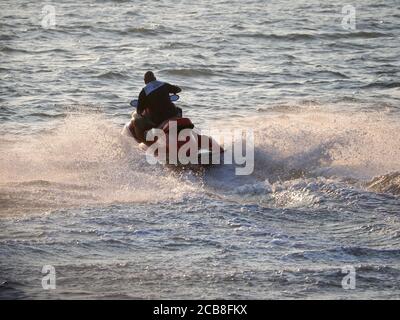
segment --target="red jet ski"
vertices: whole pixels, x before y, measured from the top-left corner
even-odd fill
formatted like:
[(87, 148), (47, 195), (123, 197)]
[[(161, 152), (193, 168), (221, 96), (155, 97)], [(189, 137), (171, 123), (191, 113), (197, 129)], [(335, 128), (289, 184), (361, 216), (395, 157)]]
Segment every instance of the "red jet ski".
[[(201, 166), (221, 163), (221, 154), (225, 151), (215, 140), (208, 136), (199, 133), (190, 119), (182, 116), (181, 108), (176, 108), (179, 110), (178, 115), (171, 118), (154, 127), (150, 125), (151, 128), (145, 129), (138, 125), (139, 121), (143, 122), (144, 115), (140, 115), (134, 112), (130, 121), (126, 123), (122, 131), (123, 135), (133, 137), (142, 147), (146, 152), (150, 151), (152, 156), (159, 162), (167, 164), (178, 165), (199, 165)], [(179, 99), (179, 95), (172, 95), (170, 98), (173, 103)], [(137, 100), (131, 100), (130, 105), (136, 108), (137, 104)], [(181, 137), (179, 133), (184, 133)]]

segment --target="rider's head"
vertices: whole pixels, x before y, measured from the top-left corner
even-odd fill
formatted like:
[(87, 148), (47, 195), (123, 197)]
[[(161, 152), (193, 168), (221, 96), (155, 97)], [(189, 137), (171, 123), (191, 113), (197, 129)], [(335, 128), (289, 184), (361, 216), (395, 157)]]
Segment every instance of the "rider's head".
[(145, 84), (147, 84), (152, 81), (156, 80), (156, 78), (153, 72), (151, 71), (147, 71), (144, 76), (144, 80)]

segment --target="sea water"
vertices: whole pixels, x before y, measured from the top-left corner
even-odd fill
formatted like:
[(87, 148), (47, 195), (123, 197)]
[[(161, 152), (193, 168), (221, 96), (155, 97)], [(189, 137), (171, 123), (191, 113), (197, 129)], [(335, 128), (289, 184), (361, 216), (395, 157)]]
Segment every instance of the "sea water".
[[(0, 299), (136, 298), (329, 299), (371, 299), (400, 297), (400, 40), (400, 6), (397, 0), (361, 0), (349, 5), (346, 1), (190, 1), (72, 1), (34, 2), (18, 0), (0, 2)], [(198, 128), (253, 129), (255, 138), (254, 172), (247, 176), (236, 176), (233, 165), (214, 166), (205, 170), (172, 170), (168, 167), (148, 164), (143, 152), (133, 140), (119, 134), (133, 111), (128, 102), (137, 96), (143, 85), (143, 73), (153, 69), (158, 79), (178, 85), (183, 89), (178, 104)], [(48, 273), (44, 270), (54, 270), (55, 290), (42, 285)]]

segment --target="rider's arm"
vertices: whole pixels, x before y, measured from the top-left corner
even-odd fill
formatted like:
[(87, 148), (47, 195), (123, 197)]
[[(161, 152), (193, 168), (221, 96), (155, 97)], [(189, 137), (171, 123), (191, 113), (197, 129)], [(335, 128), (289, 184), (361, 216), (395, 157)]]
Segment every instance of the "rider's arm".
[(145, 100), (146, 96), (144, 90), (142, 90), (139, 95), (138, 104), (136, 110), (136, 112), (141, 115), (146, 108)]
[(169, 94), (170, 93), (176, 94), (182, 91), (180, 87), (166, 83), (168, 90)]

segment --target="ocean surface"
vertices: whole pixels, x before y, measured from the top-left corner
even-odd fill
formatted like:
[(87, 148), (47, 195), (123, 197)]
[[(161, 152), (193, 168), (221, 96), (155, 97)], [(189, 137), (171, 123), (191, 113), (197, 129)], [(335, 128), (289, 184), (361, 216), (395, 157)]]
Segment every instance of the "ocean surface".
[[(7, 299), (179, 299), (400, 299), (400, 2), (396, 0), (354, 0), (356, 18), (354, 28), (345, 27), (342, 9), (349, 1), (260, 1), (215, 0), (195, 1), (53, 1), (49, 3), (18, 0), (1, 0), (0, 9), (0, 299)], [(134, 141), (119, 134), (133, 111), (128, 102), (137, 96), (143, 85), (143, 73), (153, 69), (158, 79), (182, 86), (180, 106), (199, 128), (252, 128), (255, 133), (255, 169), (250, 176), (235, 176), (234, 165), (223, 165), (196, 172), (149, 165)], [(45, 290), (42, 286), (44, 264), (54, 266), (56, 275), (56, 290)], [(342, 285), (348, 269), (354, 271), (355, 286), (349, 289)], [(55, 20), (46, 19), (54, 8)]]

